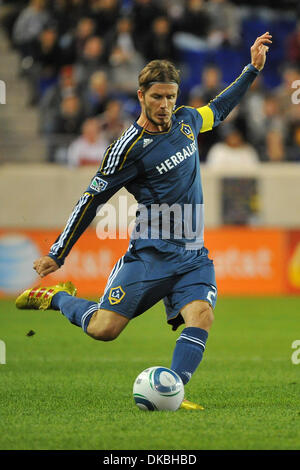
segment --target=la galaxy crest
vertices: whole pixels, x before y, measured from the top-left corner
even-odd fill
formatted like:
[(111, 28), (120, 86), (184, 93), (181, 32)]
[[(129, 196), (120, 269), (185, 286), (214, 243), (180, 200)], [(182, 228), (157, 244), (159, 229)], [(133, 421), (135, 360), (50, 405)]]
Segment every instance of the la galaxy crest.
[(109, 294), (108, 299), (111, 305), (119, 304), (126, 294), (122, 288), (121, 286), (118, 286), (116, 287), (111, 288)]
[(182, 123), (181, 125), (181, 129), (180, 129), (183, 134), (187, 137), (193, 141), (194, 141), (194, 135), (192, 130), (189, 124), (186, 124)]

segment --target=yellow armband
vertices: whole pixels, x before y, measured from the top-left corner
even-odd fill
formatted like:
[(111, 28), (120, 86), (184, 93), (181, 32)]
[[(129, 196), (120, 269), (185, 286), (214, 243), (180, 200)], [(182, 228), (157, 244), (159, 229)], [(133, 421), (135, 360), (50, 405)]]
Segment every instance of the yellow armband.
[(196, 109), (202, 117), (203, 121), (202, 126), (200, 130), (200, 134), (201, 133), (211, 130), (213, 126), (214, 122), (214, 115), (212, 109), (208, 106), (207, 105)]

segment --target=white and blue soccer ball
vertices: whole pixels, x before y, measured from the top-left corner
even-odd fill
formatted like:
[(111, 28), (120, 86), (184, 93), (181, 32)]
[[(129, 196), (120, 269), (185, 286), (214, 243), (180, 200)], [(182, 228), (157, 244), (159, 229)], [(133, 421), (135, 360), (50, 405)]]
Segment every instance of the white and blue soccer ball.
[(164, 411), (162, 410), (176, 411), (180, 406), (184, 398), (184, 385), (179, 375), (172, 370), (165, 367), (157, 366), (148, 368), (141, 372), (136, 379), (133, 386), (133, 397), (136, 404), (141, 410), (156, 411)]

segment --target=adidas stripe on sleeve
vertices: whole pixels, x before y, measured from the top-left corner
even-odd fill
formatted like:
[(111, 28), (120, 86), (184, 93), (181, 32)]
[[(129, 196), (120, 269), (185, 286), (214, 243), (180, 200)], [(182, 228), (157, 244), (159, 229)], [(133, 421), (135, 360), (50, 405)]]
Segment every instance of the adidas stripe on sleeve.
[[(213, 127), (215, 127), (228, 116), (235, 106), (239, 104), (241, 100), (259, 73), (259, 72), (252, 64), (248, 64), (243, 70), (236, 80), (232, 83), (226, 88), (209, 103), (207, 107), (209, 107), (212, 111), (214, 116), (214, 120)], [(199, 111), (204, 108), (199, 108), (198, 113)]]
[(101, 166), (94, 177), (91, 181), (89, 186), (77, 203), (68, 219), (65, 227), (50, 249), (49, 256), (56, 261), (59, 266), (63, 265), (65, 259), (73, 246), (92, 221), (96, 215), (98, 207), (106, 203), (117, 191), (138, 176), (138, 168), (134, 160), (129, 157), (130, 150), (138, 138), (139, 131), (132, 125), (123, 135), (108, 148), (106, 152)]
[(191, 109), (196, 120), (196, 126), (199, 130), (200, 133), (206, 132), (212, 129), (221, 123), (241, 100), (252, 83), (260, 72), (255, 67), (250, 64), (248, 64), (243, 70), (239, 77), (212, 100), (210, 101), (208, 105), (196, 108), (185, 107)]
[(136, 142), (141, 136), (138, 129), (132, 125), (128, 130), (124, 132), (120, 138), (109, 146), (104, 156), (102, 164), (100, 170), (103, 175), (109, 175), (114, 174), (116, 170), (122, 168), (127, 158), (127, 156), (130, 150)]

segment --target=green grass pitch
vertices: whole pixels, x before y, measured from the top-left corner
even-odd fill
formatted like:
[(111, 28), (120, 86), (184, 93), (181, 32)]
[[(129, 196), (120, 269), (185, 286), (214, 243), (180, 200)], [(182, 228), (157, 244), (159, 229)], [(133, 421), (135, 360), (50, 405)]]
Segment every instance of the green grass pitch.
[[(300, 449), (300, 366), (292, 363), (292, 342), (300, 339), (300, 299), (295, 297), (285, 298), (223, 298), (219, 299), (215, 314), (216, 319), (210, 334), (202, 363), (186, 388), (186, 397), (205, 406), (205, 411), (143, 412), (135, 406), (132, 397), (132, 388), (135, 377), (146, 367), (156, 365), (170, 366), (173, 350), (179, 331), (175, 333), (166, 325), (162, 303), (157, 305), (140, 317), (131, 322), (117, 340), (109, 343), (98, 342), (85, 335), (80, 328), (73, 326), (58, 312), (17, 311), (13, 301), (0, 301), (0, 339), (6, 343), (6, 364), (0, 365), (0, 449), (36, 449), (155, 450), (207, 450)], [(36, 335), (26, 336), (31, 329)]]

